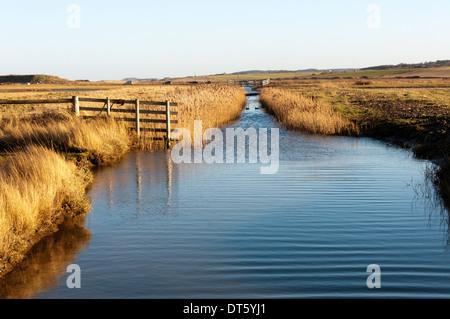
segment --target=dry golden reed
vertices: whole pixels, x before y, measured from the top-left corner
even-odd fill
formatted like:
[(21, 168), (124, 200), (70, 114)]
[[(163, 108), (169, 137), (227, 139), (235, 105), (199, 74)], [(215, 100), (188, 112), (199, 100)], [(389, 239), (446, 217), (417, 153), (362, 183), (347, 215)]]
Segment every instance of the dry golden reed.
[(193, 136), (194, 128), (194, 120), (201, 120), (203, 130), (214, 127), (220, 127), (238, 119), (244, 109), (246, 100), (245, 91), (240, 87), (236, 85), (211, 84), (209, 85), (203, 85), (193, 86), (186, 89), (170, 93), (167, 97), (171, 100), (178, 102), (180, 106), (178, 107), (179, 115), (178, 114), (179, 122), (178, 127), (188, 128)]
[(15, 153), (6, 162), (0, 170), (0, 275), (8, 265), (15, 263), (21, 260), (28, 249), (38, 240), (40, 235), (44, 235), (65, 219), (87, 213), (90, 208), (89, 202), (85, 195), (85, 191), (92, 179), (92, 172), (80, 168), (74, 163), (65, 159), (57, 153), (42, 146), (29, 146), (23, 150)]
[(82, 120), (75, 116), (65, 112), (53, 112), (44, 114), (46, 116), (34, 116), (27, 118), (16, 116), (11, 117), (3, 121), (0, 125), (0, 149), (3, 151), (13, 150), (30, 145), (44, 145), (51, 148), (66, 152), (86, 152), (92, 161), (96, 164), (109, 164), (116, 161), (130, 148), (131, 140), (129, 133), (121, 123), (105, 118), (101, 118), (90, 120)]
[[(209, 128), (222, 126), (231, 123), (239, 118), (245, 106), (246, 100), (245, 92), (242, 87), (236, 85), (220, 84), (201, 84), (190, 86), (154, 86), (130, 88), (126, 88), (119, 90), (110, 91), (106, 94), (110, 95), (114, 94), (114, 98), (125, 99), (139, 99), (143, 101), (149, 100), (156, 101), (168, 101), (177, 103), (179, 105), (171, 107), (171, 111), (179, 113), (172, 119), (178, 119), (178, 124), (172, 125), (172, 129), (179, 128), (184, 128), (189, 130), (192, 136), (194, 133), (194, 120), (201, 120), (203, 132)], [(155, 143), (148, 139), (146, 134), (141, 134), (141, 148), (152, 149), (160, 147), (164, 144)], [(140, 127), (158, 129), (165, 128), (165, 124), (155, 124), (143, 123)], [(158, 119), (165, 119), (165, 116), (159, 116)], [(141, 118), (145, 119), (146, 115), (141, 115)]]
[(264, 107), (277, 118), (277, 120), (290, 129), (300, 130), (306, 132), (315, 134), (334, 135), (340, 134), (345, 135), (358, 134), (358, 127), (352, 122), (336, 112), (333, 106), (320, 99), (315, 99), (287, 89), (268, 87), (262, 89), (260, 97), (261, 102)]

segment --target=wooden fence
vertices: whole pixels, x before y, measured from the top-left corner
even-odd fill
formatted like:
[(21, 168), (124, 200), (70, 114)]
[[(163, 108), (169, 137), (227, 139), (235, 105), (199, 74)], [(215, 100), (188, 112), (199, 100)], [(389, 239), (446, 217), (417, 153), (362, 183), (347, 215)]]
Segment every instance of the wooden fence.
[[(108, 98), (104, 99), (73, 96), (73, 98), (44, 100), (0, 100), (0, 104), (53, 104), (72, 103), (72, 109), (77, 116), (81, 116), (81, 112), (106, 112), (107, 117), (112, 115), (112, 113), (133, 114), (135, 117), (115, 117), (116, 120), (136, 123), (134, 128), (139, 137), (141, 132), (165, 133), (165, 137), (153, 139), (161, 139), (165, 140), (167, 147), (170, 147), (171, 139), (171, 124), (177, 124), (178, 120), (172, 118), (178, 115), (177, 111), (170, 110), (179, 104), (168, 101), (162, 102), (133, 100), (111, 99)], [(103, 103), (103, 107), (80, 106), (80, 102)], [(141, 123), (165, 124), (163, 128), (147, 127), (141, 127)], [(142, 109), (141, 106), (161, 106), (159, 110), (154, 110)], [(116, 105), (122, 106), (126, 104), (134, 105), (133, 109), (112, 107)], [(159, 118), (141, 118), (141, 114), (159, 116)], [(94, 118), (99, 115), (83, 115), (82, 118)]]

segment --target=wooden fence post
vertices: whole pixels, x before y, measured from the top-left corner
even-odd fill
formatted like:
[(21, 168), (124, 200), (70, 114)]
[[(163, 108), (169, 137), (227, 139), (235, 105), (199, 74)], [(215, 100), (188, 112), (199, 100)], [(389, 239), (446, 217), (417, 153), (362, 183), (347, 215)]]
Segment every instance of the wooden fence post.
[(168, 101), (166, 101), (166, 144), (167, 148), (170, 148), (171, 142), (171, 131), (170, 122), (171, 118), (170, 113), (170, 102)]
[(140, 137), (140, 112), (139, 99), (136, 99), (135, 105), (136, 109), (136, 126), (137, 136)]
[(111, 116), (111, 107), (110, 100), (107, 96), (106, 100), (107, 108), (107, 115), (110, 116)]
[(73, 96), (73, 108), (76, 115), (77, 116), (81, 115), (80, 114), (79, 104), (79, 100), (78, 96)]

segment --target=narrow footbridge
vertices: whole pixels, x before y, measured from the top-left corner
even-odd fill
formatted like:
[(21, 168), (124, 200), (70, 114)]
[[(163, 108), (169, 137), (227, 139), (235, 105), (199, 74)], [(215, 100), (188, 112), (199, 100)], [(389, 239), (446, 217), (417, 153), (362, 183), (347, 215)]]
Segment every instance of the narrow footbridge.
[(269, 85), (271, 80), (270, 79), (260, 80), (230, 80), (229, 78), (228, 83), (234, 83), (244, 87), (246, 86), (250, 87), (257, 86), (262, 86)]
[[(263, 80), (228, 80), (228, 83), (232, 83), (237, 84), (244, 87), (259, 87), (269, 85), (271, 80), (270, 79), (267, 79)], [(246, 96), (255, 96), (259, 95), (259, 92), (254, 91), (252, 92), (248, 92), (247, 91)]]

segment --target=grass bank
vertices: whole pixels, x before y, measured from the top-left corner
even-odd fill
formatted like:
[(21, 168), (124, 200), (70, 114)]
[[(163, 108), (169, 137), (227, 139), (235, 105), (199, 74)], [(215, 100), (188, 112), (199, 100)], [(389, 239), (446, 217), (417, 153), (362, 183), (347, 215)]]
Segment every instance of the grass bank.
[[(23, 259), (29, 249), (43, 237), (55, 231), (63, 221), (86, 214), (90, 208), (85, 192), (92, 179), (92, 167), (112, 164), (118, 161), (130, 150), (136, 148), (156, 149), (162, 145), (148, 143), (144, 136), (139, 142), (135, 133), (128, 128), (126, 123), (117, 121), (114, 117), (108, 118), (100, 113), (96, 119), (84, 120), (72, 115), (68, 105), (54, 105), (42, 108), (38, 105), (18, 106), (13, 105), (2, 109), (0, 123), (0, 277), (4, 275)], [(203, 120), (203, 129), (225, 125), (237, 119), (243, 110), (246, 99), (244, 89), (233, 85), (201, 85), (197, 86), (155, 86), (123, 87), (109, 91), (77, 92), (80, 96), (86, 96), (119, 99), (134, 99), (178, 102), (178, 127), (188, 128), (193, 133), (195, 120)], [(15, 92), (1, 96), (10, 99), (45, 99), (70, 97), (75, 92)]]
[(57, 230), (57, 226), (67, 219), (86, 214), (90, 208), (88, 200), (85, 196), (85, 191), (92, 179), (92, 175), (90, 171), (79, 167), (73, 162), (68, 161), (62, 156), (51, 150), (42, 146), (27, 146), (21, 151), (15, 153), (6, 162), (0, 170), (0, 275), (7, 272), (15, 265), (21, 261), (28, 250), (43, 237)]

